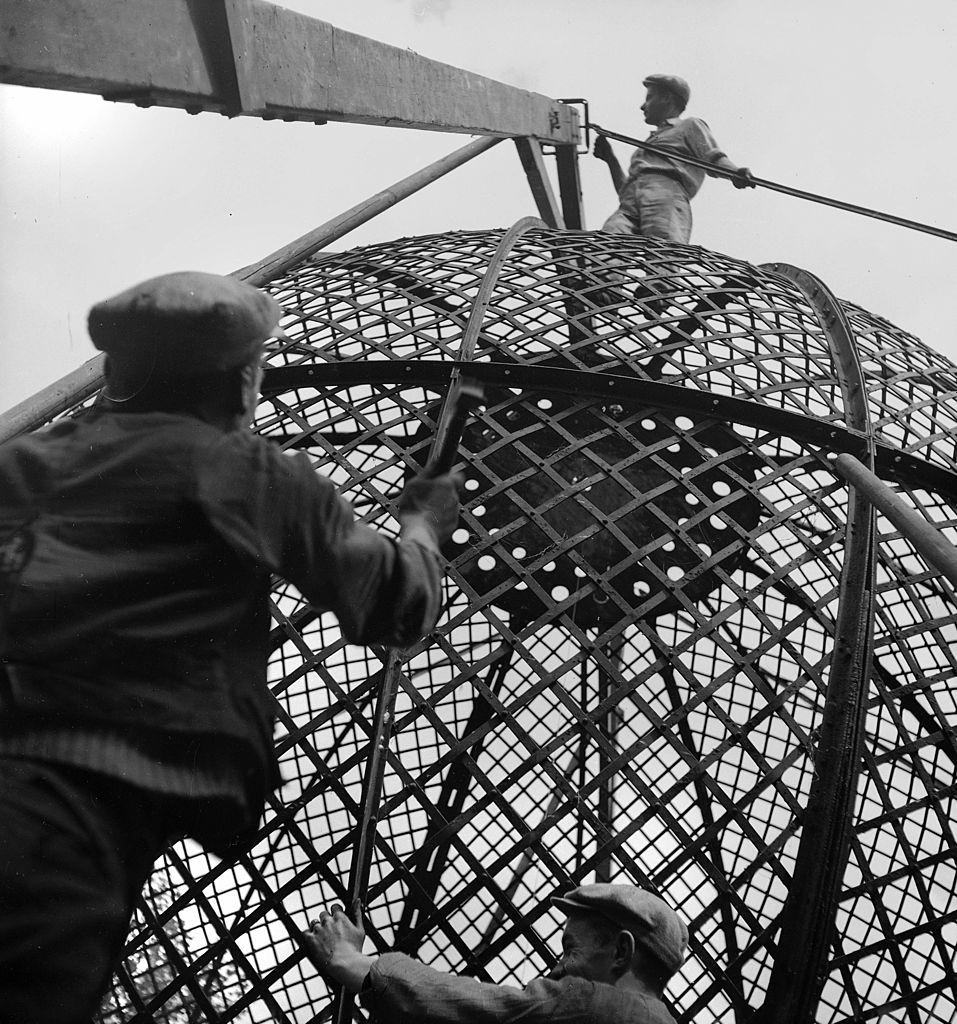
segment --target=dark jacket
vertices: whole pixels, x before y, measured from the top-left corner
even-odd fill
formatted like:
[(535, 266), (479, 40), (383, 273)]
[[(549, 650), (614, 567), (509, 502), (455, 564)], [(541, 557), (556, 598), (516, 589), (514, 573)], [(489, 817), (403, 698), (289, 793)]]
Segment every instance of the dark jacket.
[(420, 544), (399, 544), (354, 521), (351, 509), (329, 481), (315, 473), (306, 455), (290, 456), (246, 429), (227, 432), (189, 416), (164, 413), (124, 414), (105, 412), (59, 423), (0, 447), (0, 660), (7, 665), (4, 705), (14, 718), (60, 719), (171, 734), (215, 735), (235, 742), (268, 785), (277, 782), (272, 741), (272, 698), (266, 686), (271, 572), (292, 582), (314, 606), (335, 612), (348, 641), (407, 644), (432, 627), (440, 605), (440, 560)]

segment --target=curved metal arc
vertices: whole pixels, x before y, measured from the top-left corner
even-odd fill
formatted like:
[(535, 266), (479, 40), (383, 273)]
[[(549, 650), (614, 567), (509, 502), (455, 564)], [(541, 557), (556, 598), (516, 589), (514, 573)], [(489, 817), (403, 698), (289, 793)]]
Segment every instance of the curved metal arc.
[[(402, 651), (390, 650), (386, 661), (383, 684), (376, 703), (373, 744), (365, 775), (357, 842), (354, 849), (350, 871), (349, 895), (352, 903), (362, 900), (367, 891), (386, 764), (394, 721), (394, 708), (399, 674), (404, 657)], [(548, 227), (537, 218), (523, 218), (506, 231), (489, 262), (472, 306), (460, 350), (463, 364), (471, 360), (486, 311), (502, 268), (516, 241), (524, 231), (537, 226)], [(451, 370), (428, 460), (429, 465), (459, 443), (453, 432), (465, 424), (459, 405), (463, 374), (461, 364)], [(354, 999), (341, 987), (336, 993), (334, 1017), (338, 1024), (345, 1024), (353, 1018)], [(431, 871), (440, 875), (443, 865), (433, 865)]]
[[(481, 362), (468, 365), (468, 374), (484, 384), (603, 397), (610, 396), (678, 413), (701, 416), (774, 431), (804, 443), (867, 458), (869, 436), (839, 423), (816, 419), (768, 405), (673, 384), (600, 372), (500, 362)], [(443, 390), (454, 368), (463, 364), (446, 361), (384, 360), (299, 365), (267, 369), (263, 388), (266, 397), (299, 387), (338, 386), (362, 383), (414, 385)], [(908, 481), (946, 496), (957, 497), (957, 472), (887, 444), (874, 440), (875, 460), (881, 478)]]
[(867, 437), (839, 423), (816, 419), (768, 405), (676, 384), (589, 370), (578, 370), (531, 364), (484, 362), (383, 360), (372, 362), (329, 363), (275, 368), (266, 371), (262, 393), (267, 396), (298, 387), (368, 383), (430, 386), (438, 390), (446, 387), (454, 371), (462, 371), (482, 383), (531, 390), (586, 395), (605, 399), (626, 400), (695, 417), (729, 421), (786, 434), (796, 439), (835, 450), (864, 453)]
[[(851, 823), (859, 775), (873, 634), (876, 530), (874, 508), (857, 488), (851, 486), (833, 647), (814, 767), (814, 780), (808, 799), (788, 897), (782, 912), (775, 959), (763, 1004), (753, 1018), (754, 1024), (813, 1024), (833, 942), (838, 902), (851, 844)], [(871, 427), (864, 383), (851, 331), (838, 301), (818, 278), (786, 263), (768, 266), (797, 284), (817, 314), (829, 344), (844, 399), (847, 425), (865, 436), (865, 457), (870, 468), (874, 467), (876, 444)]]
[(460, 348), (459, 362), (470, 362), (473, 358), (476, 345), (486, 313), (501, 271), (519, 237), (531, 228), (550, 229), (540, 218), (526, 217), (519, 220), (506, 231), (490, 259), (473, 303)]
[(473, 377), (470, 368), (487, 310), (500, 274), (517, 240), (524, 232), (533, 227), (548, 228), (539, 218), (527, 217), (521, 219), (505, 232), (488, 263), (471, 308), (459, 351), (460, 357), (450, 370), (448, 386), (439, 414), (433, 443), (430, 449), (429, 464), (445, 455), (443, 461), (450, 464), (454, 457), (452, 453), (460, 438), (469, 405), (481, 404), (482, 398), (480, 388), (472, 385)]
[(821, 280), (806, 270), (786, 263), (761, 264), (759, 268), (784, 276), (797, 285), (814, 310), (824, 329), (825, 336), (831, 351), (837, 378), (842, 390), (847, 424), (849, 428), (865, 433), (873, 440), (864, 377), (857, 354), (853, 332), (839, 301)]

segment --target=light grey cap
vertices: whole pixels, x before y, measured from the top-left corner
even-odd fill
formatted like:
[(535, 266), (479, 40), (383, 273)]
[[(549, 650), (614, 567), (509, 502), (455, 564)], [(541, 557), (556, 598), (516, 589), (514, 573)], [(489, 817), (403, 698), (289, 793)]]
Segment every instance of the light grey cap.
[(625, 884), (598, 883), (579, 887), (561, 896), (552, 897), (551, 902), (568, 913), (577, 912), (599, 913), (623, 929), (631, 932), (636, 942), (648, 948), (673, 975), (684, 962), (688, 943), (688, 929), (676, 913), (658, 896), (634, 886)]
[(642, 84), (646, 87), (654, 86), (668, 91), (681, 101), (683, 110), (690, 100), (691, 91), (687, 81), (677, 76), (662, 74), (653, 74), (644, 78)]

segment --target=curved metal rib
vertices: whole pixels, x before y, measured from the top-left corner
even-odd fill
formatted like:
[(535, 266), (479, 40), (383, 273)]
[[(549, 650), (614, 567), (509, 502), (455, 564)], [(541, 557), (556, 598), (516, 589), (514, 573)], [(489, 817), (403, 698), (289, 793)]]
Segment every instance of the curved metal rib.
[[(875, 518), (872, 506), (852, 486), (850, 490), (838, 610), (825, 700), (814, 764), (814, 780), (808, 800), (788, 898), (779, 920), (780, 929), (775, 960), (763, 1005), (754, 1018), (754, 1024), (812, 1024), (825, 979), (843, 877), (850, 847), (851, 821), (860, 767), (867, 683), (870, 671), (873, 624)], [(767, 267), (796, 282), (818, 315), (832, 352), (837, 377), (843, 392), (847, 425), (867, 435), (867, 461), (873, 469), (875, 453), (863, 379), (849, 327), (839, 303), (821, 281), (805, 271), (782, 263)]]

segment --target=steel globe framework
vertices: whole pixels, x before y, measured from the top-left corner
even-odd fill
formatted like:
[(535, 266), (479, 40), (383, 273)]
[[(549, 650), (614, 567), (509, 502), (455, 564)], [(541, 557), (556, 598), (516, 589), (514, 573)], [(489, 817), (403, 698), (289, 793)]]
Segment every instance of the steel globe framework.
[(783, 265), (758, 267), (692, 246), (551, 229), (524, 221), (512, 229), (415, 237), (308, 259), (271, 282), (289, 339), (272, 344), (256, 429), (290, 449), (303, 450), (343, 488), (362, 518), (391, 533), (401, 480), (425, 464), (448, 383), (467, 363), (486, 388), (486, 404), (462, 437), (466, 508), (450, 547), (445, 610), (436, 630), (387, 667), (386, 652), (345, 645), (332, 615), (316, 613), (288, 584), (276, 582), (270, 670), (285, 785), (272, 801), (257, 838), (220, 863), (187, 842), (169, 849), (144, 895), (102, 1021), (305, 1021), (330, 1019), (332, 995), (303, 959), (295, 937), (319, 908), (347, 897), (376, 734), (375, 697), (390, 670), (397, 690), (364, 897), (372, 945), (407, 951), (440, 968), (519, 985), (547, 970), (558, 947), (561, 916), (548, 902), (552, 894), (592, 880), (630, 881), (661, 893), (691, 926), (689, 958), (667, 992), (677, 1020), (699, 1024), (769, 1019), (769, 1005), (806, 964), (815, 1021), (952, 1022), (957, 1011), (954, 679), (957, 602), (952, 586), (893, 527), (854, 496), (827, 458), (832, 451), (852, 451), (952, 540), (957, 496), (957, 367), (890, 323), (835, 298), (811, 275)]

